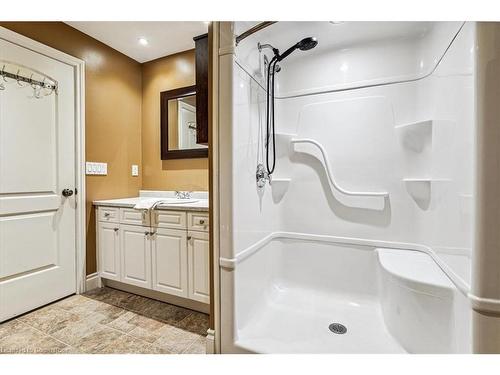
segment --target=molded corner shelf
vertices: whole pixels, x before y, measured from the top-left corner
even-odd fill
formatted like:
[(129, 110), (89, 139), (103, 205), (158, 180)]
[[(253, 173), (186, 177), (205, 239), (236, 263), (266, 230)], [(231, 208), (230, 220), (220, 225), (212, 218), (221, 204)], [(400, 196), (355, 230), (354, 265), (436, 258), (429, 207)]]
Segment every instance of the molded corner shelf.
[(415, 152), (421, 152), (424, 148), (426, 144), (432, 145), (432, 134), (433, 120), (426, 120), (405, 124), (399, 125), (395, 127), (396, 131), (400, 134), (400, 138), (402, 141), (404, 146), (409, 149)]
[(282, 199), (289, 187), (291, 180), (290, 178), (273, 178), (271, 182), (271, 186), (273, 201), (276, 203), (280, 201)]
[(407, 190), (410, 195), (414, 200), (420, 208), (426, 210), (429, 206), (431, 201), (431, 197), (436, 194), (436, 188), (450, 181), (449, 179), (418, 178), (407, 178), (403, 180)]

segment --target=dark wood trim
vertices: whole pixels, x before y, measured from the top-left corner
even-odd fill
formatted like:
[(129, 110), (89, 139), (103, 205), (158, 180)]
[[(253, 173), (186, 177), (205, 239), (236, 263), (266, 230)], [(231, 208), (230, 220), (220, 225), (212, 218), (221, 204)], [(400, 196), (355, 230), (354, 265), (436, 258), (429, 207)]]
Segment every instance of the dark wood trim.
[(209, 33), (204, 33), (206, 34), (203, 34), (193, 37), (193, 39), (195, 42), (199, 40), (200, 39), (206, 38), (207, 37), (208, 39)]
[(177, 150), (168, 150), (168, 100), (180, 98), (196, 94), (196, 85), (181, 88), (160, 92), (160, 137), (161, 159), (164, 160), (190, 158), (204, 158), (208, 157), (208, 148), (199, 149)]
[(170, 151), (168, 150), (164, 153), (162, 153), (162, 160), (180, 159), (193, 158), (207, 158), (208, 156), (208, 148), (201, 148), (199, 149), (178, 150), (174, 150)]
[(196, 112), (197, 127), (196, 132), (196, 142), (199, 144), (208, 145), (208, 100), (209, 62), (209, 48), (208, 33), (194, 38), (195, 42), (196, 90), (197, 91), (196, 102), (197, 111)]
[(209, 156), (209, 224), (211, 222), (209, 236), (209, 262), (210, 266), (209, 279), (210, 308), (209, 321), (209, 328), (215, 331), (215, 279), (214, 268), (218, 264), (215, 259), (214, 250), (214, 235), (215, 231), (214, 222), (214, 168), (213, 143), (214, 112), (216, 109), (214, 94), (214, 85), (216, 88), (218, 83), (214, 81), (214, 44), (216, 44), (214, 37), (213, 22), (208, 27), (208, 75), (207, 79), (208, 87), (208, 106), (207, 110), (208, 114), (208, 134)]

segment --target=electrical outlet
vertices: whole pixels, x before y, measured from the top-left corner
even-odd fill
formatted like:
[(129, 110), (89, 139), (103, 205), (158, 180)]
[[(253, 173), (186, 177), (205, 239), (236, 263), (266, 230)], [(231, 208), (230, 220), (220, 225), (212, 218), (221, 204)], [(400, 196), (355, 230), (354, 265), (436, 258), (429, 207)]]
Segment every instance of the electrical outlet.
[(89, 175), (107, 175), (107, 163), (87, 162), (86, 163), (86, 174)]
[(138, 176), (139, 174), (139, 169), (138, 165), (132, 165), (131, 170), (132, 176)]

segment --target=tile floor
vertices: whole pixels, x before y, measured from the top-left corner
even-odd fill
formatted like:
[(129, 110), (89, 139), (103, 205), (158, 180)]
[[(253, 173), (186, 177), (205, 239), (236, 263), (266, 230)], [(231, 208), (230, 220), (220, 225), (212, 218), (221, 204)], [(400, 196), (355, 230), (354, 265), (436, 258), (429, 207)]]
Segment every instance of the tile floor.
[(0, 354), (31, 353), (105, 354), (109, 353), (122, 354), (161, 354), (178, 353), (201, 354), (205, 353), (206, 332), (208, 328), (208, 315), (107, 287), (100, 289), (96, 289), (83, 295), (74, 295), (41, 308), (6, 322), (0, 325)]

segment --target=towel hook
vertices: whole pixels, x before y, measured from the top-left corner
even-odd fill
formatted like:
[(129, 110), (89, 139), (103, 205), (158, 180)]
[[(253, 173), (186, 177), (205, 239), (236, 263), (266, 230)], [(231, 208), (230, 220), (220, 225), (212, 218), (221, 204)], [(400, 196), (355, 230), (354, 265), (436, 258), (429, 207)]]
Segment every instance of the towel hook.
[(22, 84), (21, 81), (20, 69), (18, 69), (16, 75), (16, 79), (17, 83), (20, 87), (24, 87), (27, 85)]
[(4, 82), (8, 82), (5, 75), (5, 64), (4, 64), (0, 72), (0, 76), (1, 76)]
[(42, 88), (43, 82), (41, 83), (36, 82), (38, 81), (33, 80), (33, 72), (30, 76), (29, 81), (29, 83), (33, 90), (33, 97), (37, 99), (40, 99), (41, 97), (40, 92)]

